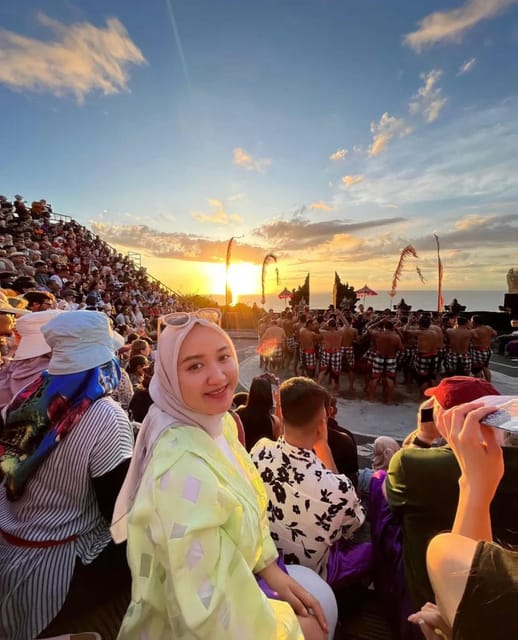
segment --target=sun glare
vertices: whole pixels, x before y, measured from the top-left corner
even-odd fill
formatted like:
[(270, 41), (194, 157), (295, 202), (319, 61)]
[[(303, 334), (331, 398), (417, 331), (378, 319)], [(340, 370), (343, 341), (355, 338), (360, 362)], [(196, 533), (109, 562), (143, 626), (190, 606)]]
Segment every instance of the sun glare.
[[(245, 262), (243, 263), (235, 263), (230, 266), (228, 280), (233, 296), (233, 303), (237, 302), (238, 295), (252, 295), (260, 291), (261, 283), (261, 266)], [(221, 295), (225, 293), (226, 270), (224, 264), (210, 265), (211, 285), (211, 294)]]

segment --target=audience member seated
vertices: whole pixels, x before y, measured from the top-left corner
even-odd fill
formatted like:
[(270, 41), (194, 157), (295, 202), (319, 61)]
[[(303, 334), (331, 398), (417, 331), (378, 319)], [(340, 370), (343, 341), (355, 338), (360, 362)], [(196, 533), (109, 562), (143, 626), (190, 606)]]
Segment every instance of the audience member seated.
[(284, 435), (273, 441), (265, 438), (257, 442), (250, 453), (265, 485), (269, 500), (268, 514), (272, 537), (287, 564), (301, 564), (315, 570), (334, 588), (344, 587), (366, 578), (371, 568), (371, 547), (369, 543), (353, 546), (349, 541), (352, 535), (364, 522), (365, 514), (350, 479), (338, 473), (327, 439), (327, 410), (329, 395), (325, 389), (309, 378), (297, 377), (284, 381), (280, 388), (280, 397), (283, 420)]
[(8, 404), (18, 392), (48, 368), (51, 354), (51, 349), (47, 343), (41, 331), (41, 327), (62, 312), (55, 310), (48, 310), (37, 313), (28, 313), (16, 320), (16, 332), (20, 337), (20, 341), (17, 346), (13, 358), (0, 369), (0, 409)]
[[(128, 557), (133, 577), (132, 600), (119, 635), (120, 640), (148, 636), (152, 638), (241, 638), (298, 640), (327, 638), (328, 630), (319, 600), (312, 596), (284, 571), (278, 563), (266, 516), (267, 498), (258, 474), (245, 450), (237, 441), (235, 423), (228, 413), (238, 378), (237, 356), (231, 339), (206, 316), (183, 313), (176, 316), (177, 324), (167, 325), (159, 336), (155, 372), (149, 387), (154, 401), (139, 432), (133, 460), (115, 509), (112, 531), (115, 540), (128, 539)], [(304, 615), (308, 607), (313, 609), (314, 616)], [(257, 579), (264, 581), (263, 592)]]
[[(425, 559), (426, 549), (431, 539), (440, 532), (452, 528), (459, 493), (458, 482), (461, 471), (450, 445), (431, 447), (433, 441), (439, 436), (448, 437), (437, 421), (437, 406), (446, 411), (466, 401), (472, 401), (486, 395), (499, 395), (498, 391), (489, 383), (481, 379), (459, 376), (443, 379), (439, 385), (426, 391), (431, 398), (421, 405), (425, 412), (419, 412), (417, 432), (413, 439), (414, 446), (405, 448), (396, 453), (391, 460), (385, 486), (387, 500), (402, 531), (402, 553), (406, 586), (412, 603), (417, 609), (434, 597), (427, 575)], [(506, 446), (503, 451), (506, 469), (491, 508), (491, 518), (495, 535), (504, 544), (518, 545), (518, 486), (516, 479), (518, 472), (518, 448)], [(432, 416), (427, 415), (430, 404), (434, 407)]]
[(380, 436), (375, 439), (373, 444), (372, 463), (371, 467), (362, 468), (359, 472), (358, 484), (357, 491), (364, 504), (368, 504), (370, 490), (370, 486), (373, 475), (378, 471), (387, 471), (391, 460), (394, 454), (401, 448), (398, 442), (393, 438), (386, 436)]
[[(442, 534), (433, 539), (428, 549), (427, 558), (428, 570), (437, 605), (429, 602), (408, 619), (418, 625), (426, 638), (435, 638), (439, 635), (454, 640), (482, 638), (505, 640), (518, 637), (518, 618), (516, 610), (518, 599), (518, 552), (504, 548), (495, 542), (492, 505), (507, 470), (505, 451), (501, 448), (499, 430), (484, 425), (484, 420), (495, 408), (493, 402), (499, 398), (486, 397), (477, 402), (462, 405), (451, 411), (445, 411), (438, 402), (435, 407), (439, 429), (443, 432), (451, 447), (460, 469), (458, 503), (451, 533)], [(518, 416), (516, 408), (518, 396), (509, 405), (514, 405), (514, 415)]]
[(129, 376), (132, 386), (134, 390), (142, 388), (142, 386), (146, 371), (149, 365), (148, 359), (143, 355), (132, 355), (129, 360), (126, 371)]
[(134, 393), (129, 403), (128, 410), (131, 419), (139, 423), (142, 423), (152, 403), (153, 402), (149, 393), (149, 385), (153, 374), (154, 364), (151, 362), (145, 372), (141, 386), (135, 389)]
[(4, 480), (0, 493), (0, 564), (3, 570), (0, 585), (0, 638), (33, 638), (40, 634), (48, 636), (88, 629), (105, 635), (100, 610), (118, 604), (120, 609), (128, 605), (130, 581), (124, 547), (115, 547), (111, 541), (108, 525), (112, 518), (113, 505), (132, 456), (133, 438), (131, 426), (124, 411), (108, 396), (119, 380), (119, 365), (114, 359), (112, 334), (108, 320), (103, 314), (77, 311), (60, 313), (40, 329), (52, 352), (48, 369), (21, 392), (5, 409), (1, 433), (0, 466)]
[(340, 426), (336, 420), (337, 410), (336, 397), (329, 397), (329, 404), (327, 408), (328, 419), (327, 417), (328, 442), (338, 473), (345, 475), (351, 480), (356, 489), (358, 481), (358, 454), (356, 441), (352, 432), (345, 428)]
[(250, 451), (259, 439), (263, 438), (276, 439), (281, 433), (281, 423), (278, 417), (274, 413), (274, 405), (272, 391), (272, 382), (267, 376), (258, 376), (252, 380), (245, 406), (239, 406), (236, 412), (239, 416), (242, 422), (245, 434), (246, 450)]
[(55, 307), (56, 301), (54, 295), (49, 292), (45, 291), (28, 290), (23, 294), (23, 298), (27, 301), (27, 309), (32, 312), (41, 312)]

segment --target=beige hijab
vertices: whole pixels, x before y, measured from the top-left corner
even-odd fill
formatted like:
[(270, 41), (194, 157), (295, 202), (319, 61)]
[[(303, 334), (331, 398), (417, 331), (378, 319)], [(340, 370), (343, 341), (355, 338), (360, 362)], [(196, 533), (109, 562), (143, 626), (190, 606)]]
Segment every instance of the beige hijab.
[(127, 515), (132, 507), (142, 478), (153, 452), (156, 443), (167, 429), (182, 425), (190, 425), (204, 429), (214, 438), (221, 434), (223, 414), (207, 415), (195, 411), (185, 404), (181, 394), (178, 378), (178, 360), (180, 349), (186, 337), (197, 324), (208, 327), (223, 336), (228, 343), (237, 365), (237, 355), (233, 344), (228, 335), (219, 326), (201, 318), (195, 318), (184, 328), (167, 327), (161, 334), (158, 342), (154, 374), (149, 387), (149, 391), (153, 402), (139, 432), (128, 472), (115, 505), (111, 530), (114, 541), (120, 543), (127, 539)]

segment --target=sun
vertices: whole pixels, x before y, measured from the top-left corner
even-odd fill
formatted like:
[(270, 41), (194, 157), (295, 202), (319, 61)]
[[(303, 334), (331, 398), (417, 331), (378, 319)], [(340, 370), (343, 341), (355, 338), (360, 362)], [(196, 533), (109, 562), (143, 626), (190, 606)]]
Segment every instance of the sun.
[(237, 296), (254, 294), (258, 291), (260, 283), (260, 266), (245, 262), (232, 264), (229, 269), (228, 282), (233, 294)]
[[(246, 295), (253, 295), (260, 291), (261, 284), (261, 266), (246, 262), (241, 263), (232, 263), (229, 269), (228, 283), (232, 293), (234, 304), (238, 301), (239, 296)], [(209, 276), (210, 288), (210, 293), (217, 295), (225, 295), (226, 271), (225, 264), (211, 264), (207, 266), (207, 275)]]

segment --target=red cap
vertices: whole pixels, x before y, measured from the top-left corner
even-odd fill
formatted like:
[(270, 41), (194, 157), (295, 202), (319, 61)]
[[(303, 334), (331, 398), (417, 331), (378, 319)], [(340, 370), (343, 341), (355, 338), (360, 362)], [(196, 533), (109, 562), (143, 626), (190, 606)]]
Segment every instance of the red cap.
[(492, 385), (488, 382), (482, 379), (464, 376), (452, 376), (454, 377), (444, 378), (437, 386), (426, 389), (424, 393), (427, 396), (433, 396), (439, 403), (443, 409), (448, 409), (461, 404), (473, 401), (484, 396), (491, 395), (500, 395), (500, 392)]

